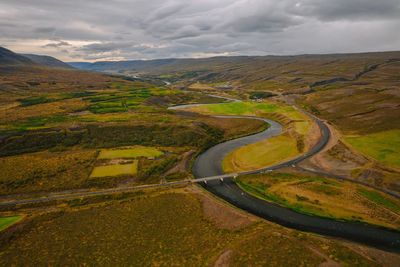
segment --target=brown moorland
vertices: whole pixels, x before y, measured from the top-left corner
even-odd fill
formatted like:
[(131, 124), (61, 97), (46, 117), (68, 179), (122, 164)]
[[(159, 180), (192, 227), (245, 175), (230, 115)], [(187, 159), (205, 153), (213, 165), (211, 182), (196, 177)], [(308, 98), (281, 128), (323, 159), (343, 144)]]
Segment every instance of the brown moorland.
[(8, 238), (4, 232), (1, 247), (0, 261), (2, 265), (38, 265), (47, 264), (56, 265), (61, 263), (70, 265), (81, 264), (94, 264), (105, 265), (114, 264), (123, 265), (127, 264), (140, 265), (145, 262), (154, 265), (164, 266), (179, 265), (211, 265), (223, 261), (236, 265), (265, 265), (276, 266), (300, 264), (316, 266), (325, 262), (356, 266), (373, 266), (382, 265), (384, 258), (391, 259), (391, 264), (397, 264), (399, 260), (398, 256), (384, 252), (377, 253), (373, 259), (366, 256), (364, 247), (356, 246), (349, 248), (347, 243), (331, 240), (317, 236), (287, 229), (258, 219), (252, 219), (238, 228), (226, 229), (215, 216), (231, 219), (234, 226), (237, 221), (250, 220), (241, 212), (232, 212), (229, 206), (221, 207), (218, 215), (209, 216), (210, 211), (204, 211), (202, 205), (212, 205), (214, 200), (204, 201), (203, 193), (177, 189), (155, 193), (149, 193), (121, 201), (111, 201), (101, 204), (71, 208), (59, 208), (55, 212), (39, 213), (30, 217), (18, 228), (8, 229)]

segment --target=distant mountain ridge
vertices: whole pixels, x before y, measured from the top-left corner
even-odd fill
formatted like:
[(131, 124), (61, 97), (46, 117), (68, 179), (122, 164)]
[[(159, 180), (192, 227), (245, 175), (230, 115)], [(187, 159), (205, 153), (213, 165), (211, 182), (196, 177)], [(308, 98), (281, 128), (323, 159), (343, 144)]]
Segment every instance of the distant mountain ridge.
[(254, 72), (253, 67), (257, 68), (268, 68), (269, 65), (274, 69), (284, 66), (292, 67), (295, 62), (299, 63), (298, 67), (306, 64), (307, 66), (340, 64), (345, 61), (354, 61), (361, 65), (367, 67), (371, 64), (375, 64), (382, 61), (400, 60), (400, 51), (391, 51), (389, 52), (378, 52), (339, 54), (314, 54), (279, 56), (268, 55), (264, 56), (225, 56), (205, 58), (174, 58), (147, 60), (102, 61), (90, 63), (91, 62), (67, 62), (73, 67), (84, 70), (104, 72), (116, 72), (131, 71), (157, 73), (180, 72), (200, 72), (215, 71), (221, 75), (221, 71), (228, 73), (232, 73), (236, 76), (241, 76), (244, 70)]
[(3, 47), (0, 47), (0, 66), (4, 66), (25, 67), (23, 66), (32, 67), (38, 67), (43, 66), (47, 67), (56, 68), (73, 69), (73, 67), (53, 57), (49, 56), (29, 54), (19, 54), (12, 51)]
[(68, 64), (76, 68), (85, 70), (98, 71), (107, 71), (130, 70), (136, 70), (138, 71), (172, 64), (180, 59), (156, 59), (154, 60), (138, 60), (116, 61), (100, 61), (92, 63), (88, 62), (68, 62)]

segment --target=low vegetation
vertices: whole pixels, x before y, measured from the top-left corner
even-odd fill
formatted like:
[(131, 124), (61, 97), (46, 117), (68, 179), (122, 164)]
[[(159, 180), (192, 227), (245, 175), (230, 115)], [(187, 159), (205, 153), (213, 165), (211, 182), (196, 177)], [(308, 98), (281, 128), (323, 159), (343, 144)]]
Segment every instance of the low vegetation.
[(364, 197), (378, 205), (382, 205), (384, 207), (389, 208), (387, 209), (394, 211), (392, 212), (400, 213), (400, 206), (398, 202), (388, 197), (383, 195), (383, 194), (373, 190), (369, 190), (364, 188), (362, 188), (357, 191)]
[[(21, 265), (57, 265), (61, 264), (72, 265), (142, 265), (173, 266), (171, 265), (200, 266), (212, 265), (225, 255), (225, 261), (235, 265), (247, 265), (256, 266), (260, 265), (279, 266), (301, 262), (305, 265), (317, 265), (325, 262), (327, 258), (344, 265), (361, 266), (373, 266), (374, 262), (336, 241), (331, 241), (308, 234), (304, 234), (261, 221), (250, 221), (246, 217), (226, 206), (220, 206), (217, 213), (204, 209), (204, 197), (200, 198), (198, 194), (170, 190), (165, 192), (143, 194), (132, 198), (118, 201), (110, 201), (101, 205), (81, 206), (77, 205), (73, 208), (35, 216), (27, 222), (25, 227), (14, 233), (6, 243), (1, 243), (0, 264), (4, 266)], [(231, 222), (247, 220), (249, 222), (241, 227), (227, 228), (219, 221), (224, 218)], [(215, 204), (206, 202), (211, 206)], [(290, 253), (289, 259), (286, 253)]]
[(228, 140), (255, 133), (260, 132), (267, 129), (269, 126), (268, 124), (260, 120), (255, 120), (236, 118), (224, 118), (206, 117), (202, 117), (204, 118), (199, 118), (199, 120), (215, 128), (218, 128), (223, 130), (224, 139)]
[(90, 173), (96, 157), (96, 151), (92, 150), (73, 150), (69, 151), (51, 152), (47, 151), (14, 156), (4, 157), (0, 157), (0, 190), (1, 194), (25, 193), (28, 192), (69, 189), (80, 187), (84, 185)]
[[(33, 226), (29, 232), (8, 245), (0, 256), (1, 265), (52, 264), (60, 263), (60, 258), (66, 265), (83, 264), (92, 264), (107, 265), (111, 264), (124, 265), (140, 265), (144, 262), (156, 265), (172, 265), (178, 263), (185, 265), (198, 265), (207, 262), (237, 235), (219, 229), (203, 219), (199, 203), (195, 198), (179, 194), (168, 194), (152, 198), (143, 198), (128, 202), (101, 207), (44, 216), (38, 218), (32, 222)], [(81, 223), (86, 221), (91, 223)], [(109, 225), (114, 225), (110, 229)]]
[(400, 217), (400, 203), (398, 199), (383, 194), (371, 189), (367, 189), (363, 186), (354, 184), (347, 182), (341, 182), (326, 178), (304, 174), (294, 174), (270, 172), (272, 173), (257, 175), (251, 175), (239, 177), (239, 184), (243, 189), (256, 196), (261, 198), (281, 205), (302, 213), (340, 220), (359, 221), (387, 227), (395, 229), (400, 229), (400, 224), (397, 222)]
[(275, 96), (277, 95), (271, 92), (258, 91), (254, 91), (249, 93), (249, 98), (252, 99), (261, 99), (268, 98), (274, 96)]
[(176, 155), (172, 154), (160, 159), (156, 161), (152, 160), (142, 160), (141, 163), (139, 173), (138, 175), (141, 182), (150, 183), (158, 182), (165, 176), (164, 174), (176, 164), (178, 163), (179, 159), (180, 158)]
[(124, 146), (142, 145), (147, 146), (183, 146), (208, 147), (219, 142), (223, 137), (223, 131), (205, 124), (195, 124), (187, 121), (186, 125), (181, 125), (177, 123), (143, 124), (136, 124), (132, 125), (128, 124), (108, 125), (104, 126), (100, 125), (90, 125), (81, 128), (67, 129), (58, 129), (40, 130), (25, 132), (19, 132), (6, 135), (0, 144), (0, 156), (13, 155), (22, 153), (39, 151), (57, 147), (61, 149), (69, 149), (74, 146), (88, 147), (93, 148), (108, 148)]

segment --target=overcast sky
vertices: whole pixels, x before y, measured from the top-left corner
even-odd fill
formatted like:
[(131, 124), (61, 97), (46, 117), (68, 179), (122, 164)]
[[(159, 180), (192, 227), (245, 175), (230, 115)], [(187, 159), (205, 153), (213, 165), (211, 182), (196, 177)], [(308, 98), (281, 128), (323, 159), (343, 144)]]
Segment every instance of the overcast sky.
[(47, 54), (66, 61), (85, 61), (164, 58), (177, 57), (204, 57), (220, 55), (251, 55), (350, 52), (400, 50), (400, 0), (63, 0), (0, 0), (0, 45), (20, 53)]

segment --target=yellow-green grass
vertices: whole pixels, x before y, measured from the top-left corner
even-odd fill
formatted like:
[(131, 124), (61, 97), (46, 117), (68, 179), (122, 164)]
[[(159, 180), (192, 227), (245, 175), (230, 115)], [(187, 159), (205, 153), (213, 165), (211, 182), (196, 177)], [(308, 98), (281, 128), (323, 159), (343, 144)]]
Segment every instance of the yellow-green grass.
[(238, 183), (243, 189), (252, 194), (267, 201), (274, 202), (302, 213), (336, 219), (354, 221), (360, 221), (395, 229), (400, 229), (400, 201), (396, 199), (360, 185), (353, 184), (349, 182), (339, 182), (331, 179), (300, 174), (274, 173), (260, 175), (251, 175), (238, 178)]
[(6, 217), (0, 217), (0, 231), (1, 231), (7, 228), (16, 223), (22, 219), (22, 216), (10, 216)]
[(223, 170), (226, 172), (236, 172), (260, 169), (267, 166), (278, 163), (295, 156), (298, 154), (296, 143), (294, 139), (284, 135), (281, 135), (259, 142), (239, 148), (233, 151), (226, 156), (223, 161)]
[(189, 108), (200, 113), (216, 114), (225, 115), (254, 115), (260, 112), (277, 112), (280, 107), (274, 103), (264, 103), (242, 102), (233, 102), (229, 103), (210, 104), (199, 106)]
[(163, 152), (154, 147), (136, 146), (134, 147), (117, 149), (113, 149), (101, 150), (101, 151), (98, 158), (101, 159), (105, 159), (126, 158), (140, 158), (138, 157), (154, 158), (163, 155)]
[(253, 115), (261, 113), (259, 112), (267, 113), (271, 112), (292, 113), (298, 112), (292, 107), (270, 102), (259, 103), (251, 102), (230, 102), (226, 103), (210, 104), (204, 105), (191, 107), (190, 109), (194, 110), (198, 110), (199, 112), (211, 114), (232, 115)]
[(307, 120), (303, 121), (295, 122), (295, 126), (296, 132), (300, 133), (298, 134), (307, 135), (309, 133), (311, 126), (309, 121)]
[(138, 165), (138, 161), (136, 160), (131, 163), (125, 164), (119, 164), (100, 166), (95, 167), (92, 172), (90, 176), (91, 178), (108, 177), (118, 176), (125, 175), (135, 175), (137, 172)]
[(310, 120), (306, 115), (298, 111), (293, 107), (281, 104), (269, 102), (260, 103), (248, 102), (231, 102), (229, 103), (209, 104), (205, 105), (190, 107), (189, 109), (192, 111), (204, 114), (213, 115), (232, 115), (255, 116), (264, 116), (269, 113), (281, 114), (296, 122), (295, 123), (295, 127), (296, 131), (300, 134), (306, 135), (309, 131), (311, 127)]
[(366, 155), (384, 164), (398, 168), (400, 167), (400, 130), (389, 130), (391, 131), (386, 131), (358, 136), (346, 136), (344, 140), (357, 150)]

